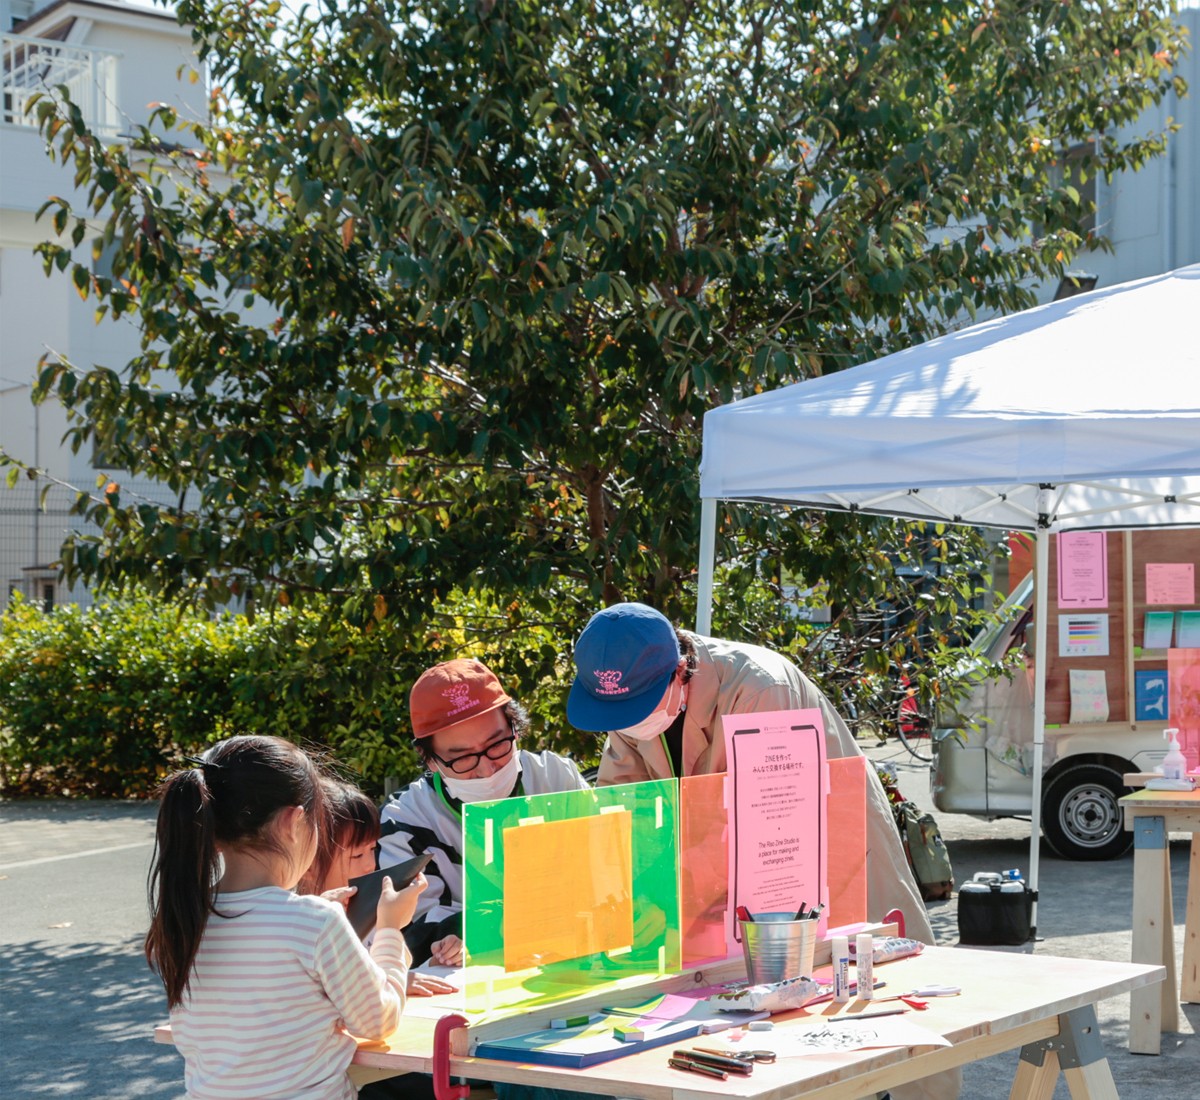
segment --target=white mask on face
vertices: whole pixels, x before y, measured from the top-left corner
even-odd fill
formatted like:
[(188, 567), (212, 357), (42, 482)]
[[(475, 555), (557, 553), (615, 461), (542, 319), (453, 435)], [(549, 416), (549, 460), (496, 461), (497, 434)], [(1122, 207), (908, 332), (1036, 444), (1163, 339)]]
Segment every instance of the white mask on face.
[(519, 754), (514, 747), (509, 759), (498, 769), (488, 777), (465, 778), (439, 770), (447, 792), (454, 798), (465, 803), (484, 802), (508, 797), (515, 787), (520, 771)]
[(658, 737), (667, 730), (686, 707), (687, 686), (680, 683), (679, 678), (674, 678), (665, 695), (663, 709), (656, 709), (638, 724), (616, 731), (628, 738), (638, 741), (649, 741)]

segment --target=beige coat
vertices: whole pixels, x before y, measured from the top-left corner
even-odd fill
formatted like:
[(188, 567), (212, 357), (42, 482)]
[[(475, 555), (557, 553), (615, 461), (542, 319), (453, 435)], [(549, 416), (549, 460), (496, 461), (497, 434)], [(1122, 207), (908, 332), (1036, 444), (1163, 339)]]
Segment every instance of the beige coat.
[[(819, 708), (823, 717), (829, 758), (863, 755), (848, 728), (816, 686), (789, 659), (762, 647), (692, 635), (699, 664), (689, 684), (682, 748), (685, 775), (705, 774), (726, 771), (725, 745), (721, 721), (722, 715), (766, 711)], [(868, 768), (867, 881), (868, 918), (878, 919), (895, 907), (905, 914), (907, 934), (930, 944), (935, 942), (925, 907), (903, 851), (887, 798), (873, 769)], [(672, 777), (672, 769), (661, 738), (636, 742), (617, 733), (610, 733), (600, 762), (598, 786)]]

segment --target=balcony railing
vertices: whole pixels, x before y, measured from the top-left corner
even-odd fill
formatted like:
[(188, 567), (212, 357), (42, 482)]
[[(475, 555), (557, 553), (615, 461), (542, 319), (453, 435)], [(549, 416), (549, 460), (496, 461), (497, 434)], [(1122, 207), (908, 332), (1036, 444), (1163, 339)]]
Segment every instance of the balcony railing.
[(78, 106), (90, 128), (103, 133), (115, 133), (120, 127), (117, 93), (118, 62), (121, 55), (113, 51), (72, 45), (52, 40), (3, 34), (0, 38), (2, 95), (0, 122), (11, 125), (37, 128), (36, 112), (27, 115), (26, 108), (32, 96), (65, 85), (72, 101)]

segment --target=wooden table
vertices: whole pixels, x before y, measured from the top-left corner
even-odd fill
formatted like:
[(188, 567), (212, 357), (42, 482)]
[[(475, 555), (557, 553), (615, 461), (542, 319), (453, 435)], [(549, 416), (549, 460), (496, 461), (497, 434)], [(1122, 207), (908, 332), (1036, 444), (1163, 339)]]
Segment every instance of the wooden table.
[[(1101, 1042), (1094, 1007), (1099, 1000), (1128, 991), (1153, 990), (1164, 977), (1163, 967), (956, 948), (928, 948), (919, 956), (878, 967), (877, 978), (886, 982), (878, 997), (932, 983), (960, 985), (961, 996), (931, 1000), (927, 1011), (910, 1013), (909, 1019), (950, 1039), (952, 1046), (857, 1051), (847, 1054), (780, 1059), (775, 1065), (757, 1065), (752, 1076), (718, 1081), (668, 1068), (666, 1046), (579, 1071), (457, 1056), (450, 1059), (451, 1074), (474, 1079), (521, 1083), (650, 1100), (698, 1100), (733, 1096), (753, 1100), (789, 1100), (802, 1097), (824, 1100), (850, 1100), (1017, 1048), (1022, 1053), (1010, 1096), (1015, 1100), (1049, 1100), (1060, 1072), (1067, 1078), (1073, 1100), (1108, 1100), (1118, 1095)], [(432, 1020), (408, 1018), (384, 1049), (361, 1049), (352, 1072), (360, 1082), (373, 1071), (380, 1077), (413, 1071), (432, 1072)], [(829, 1004), (776, 1017), (776, 1028), (808, 1026), (814, 1019), (867, 1007), (861, 1002), (838, 1009)], [(524, 1016), (513, 1029), (523, 1031), (543, 1025), (535, 1016)], [(720, 1035), (684, 1042), (679, 1046), (720, 1045)], [(754, 1046), (770, 1049), (772, 1032), (754, 1035)]]
[[(1147, 989), (1135, 990), (1131, 997), (1130, 1050), (1135, 1053), (1160, 1054), (1162, 1031), (1179, 1029), (1179, 1001), (1200, 1004), (1200, 791), (1182, 792), (1139, 790), (1121, 799), (1126, 829), (1134, 832), (1132, 961), (1166, 966), (1168, 972), (1160, 990)], [(1182, 980), (1177, 987), (1168, 837), (1171, 832), (1192, 833), (1185, 924)], [(1124, 777), (1130, 786), (1130, 779), (1146, 778), (1134, 775)]]

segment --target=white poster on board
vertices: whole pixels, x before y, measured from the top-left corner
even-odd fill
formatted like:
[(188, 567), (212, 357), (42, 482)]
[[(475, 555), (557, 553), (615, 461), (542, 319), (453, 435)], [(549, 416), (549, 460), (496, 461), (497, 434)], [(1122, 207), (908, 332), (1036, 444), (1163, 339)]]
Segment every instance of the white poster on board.
[(1109, 614), (1064, 614), (1059, 616), (1059, 655), (1063, 657), (1104, 656), (1109, 655)]

